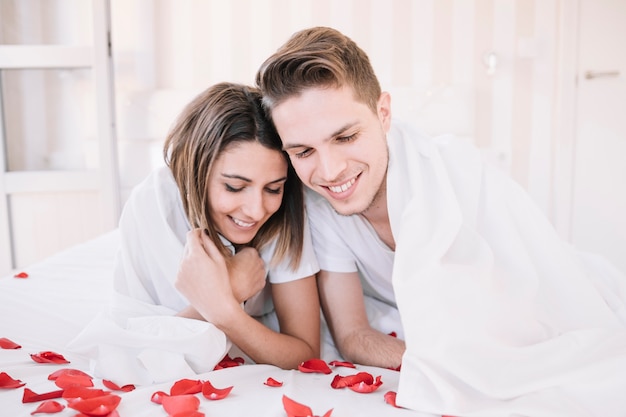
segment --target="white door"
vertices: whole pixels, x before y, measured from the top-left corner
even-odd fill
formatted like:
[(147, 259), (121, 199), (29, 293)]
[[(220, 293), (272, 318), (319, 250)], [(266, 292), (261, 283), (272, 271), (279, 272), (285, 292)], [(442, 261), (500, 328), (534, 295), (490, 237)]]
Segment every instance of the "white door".
[(571, 223), (571, 235), (573, 243), (580, 249), (603, 254), (626, 274), (626, 44), (626, 0), (580, 0), (579, 19), (579, 38), (578, 84), (576, 118), (576, 131)]
[(119, 214), (119, 191), (114, 117), (113, 77), (111, 60), (109, 0), (60, 0), (51, 2), (12, 0), (2, 0), (0, 7), (0, 141), (0, 277), (14, 269), (25, 267), (54, 253), (115, 228)]

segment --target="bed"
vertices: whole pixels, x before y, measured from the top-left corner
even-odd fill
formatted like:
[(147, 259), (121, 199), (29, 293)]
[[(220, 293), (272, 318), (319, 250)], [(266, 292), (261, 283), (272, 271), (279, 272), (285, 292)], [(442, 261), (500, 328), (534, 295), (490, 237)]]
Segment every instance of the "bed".
[[(48, 378), (71, 369), (91, 375), (91, 364), (87, 358), (68, 349), (68, 344), (108, 303), (115, 255), (119, 241), (118, 231), (114, 231), (55, 255), (43, 261), (0, 279), (0, 339), (13, 342), (21, 347), (16, 349), (0, 348), (0, 415), (14, 417), (29, 416), (46, 401), (55, 401), (64, 408), (52, 415), (60, 416), (79, 416), (78, 410), (68, 407), (72, 396), (22, 403), (24, 393), (40, 395), (60, 390), (56, 381)], [(226, 367), (189, 378), (187, 383), (198, 382), (205, 386), (207, 381), (218, 390), (233, 387), (225, 398), (213, 400), (196, 391), (188, 394), (197, 405), (196, 416), (277, 416), (297, 415), (290, 400), (309, 408), (313, 415), (352, 416), (432, 416), (392, 406), (385, 394), (397, 390), (399, 371), (361, 366), (354, 368), (331, 364), (330, 358), (323, 358), (331, 373), (305, 372), (298, 370), (284, 370), (269, 365), (246, 364)], [(121, 399), (114, 409), (121, 417), (169, 416), (164, 403), (152, 395), (159, 392), (170, 393), (177, 380), (125, 389), (123, 381), (113, 381), (120, 389), (112, 389), (108, 381), (92, 378), (93, 388), (105, 390)], [(381, 385), (372, 392), (362, 393), (346, 388), (334, 388), (330, 386), (336, 378), (358, 374), (363, 371), (375, 378), (380, 376)], [(60, 355), (70, 363), (39, 363), (36, 358), (50, 359), (52, 354)], [(101, 408), (90, 415), (108, 415), (105, 408)]]

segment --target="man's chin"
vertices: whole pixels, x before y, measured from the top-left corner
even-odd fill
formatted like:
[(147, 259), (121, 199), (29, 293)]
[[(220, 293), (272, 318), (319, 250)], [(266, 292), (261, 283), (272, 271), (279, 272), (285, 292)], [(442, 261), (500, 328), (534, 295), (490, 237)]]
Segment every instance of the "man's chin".
[(336, 213), (343, 216), (349, 216), (362, 213), (366, 209), (362, 209), (353, 205), (339, 204), (337, 204), (337, 202), (330, 201), (330, 203)]

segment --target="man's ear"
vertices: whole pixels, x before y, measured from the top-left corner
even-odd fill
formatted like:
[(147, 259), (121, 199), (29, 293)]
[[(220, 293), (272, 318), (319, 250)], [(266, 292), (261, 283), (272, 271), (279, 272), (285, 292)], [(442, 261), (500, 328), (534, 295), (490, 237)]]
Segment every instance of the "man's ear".
[(388, 132), (390, 127), (391, 121), (391, 95), (387, 92), (382, 92), (378, 100), (377, 105), (377, 114), (383, 128), (385, 132)]

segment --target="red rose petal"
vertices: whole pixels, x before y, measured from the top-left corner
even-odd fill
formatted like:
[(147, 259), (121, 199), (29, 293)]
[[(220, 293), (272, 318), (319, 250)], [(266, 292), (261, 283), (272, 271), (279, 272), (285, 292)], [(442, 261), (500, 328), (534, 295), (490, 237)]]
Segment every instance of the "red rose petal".
[(198, 393), (202, 391), (202, 381), (198, 380), (182, 379), (175, 382), (172, 386), (170, 390), (170, 395), (174, 396), (177, 395), (194, 394)]
[(363, 393), (370, 393), (375, 391), (383, 384), (381, 380), (381, 376), (377, 376), (375, 380), (372, 384), (369, 384), (365, 382), (358, 382), (360, 383), (354, 385), (348, 386), (348, 388), (356, 392)]
[(27, 385), (20, 380), (16, 379), (14, 379), (5, 372), (0, 372), (0, 389), (13, 389), (21, 387), (25, 385)]
[(168, 397), (170, 395), (162, 391), (156, 391), (158, 392), (154, 392), (151, 397), (151, 401), (157, 404), (162, 404), (162, 401), (164, 397)]
[(21, 347), (20, 345), (7, 338), (2, 337), (4, 338), (0, 338), (0, 348), (5, 349), (20, 349)]
[(272, 378), (273, 377), (268, 377), (264, 384), (271, 387), (281, 387), (283, 384), (283, 382), (278, 381)]
[(337, 367), (341, 367), (356, 368), (356, 367), (353, 363), (346, 361), (340, 361), (334, 360), (330, 362), (329, 365)]
[(311, 359), (301, 363), (298, 368), (301, 372), (308, 373), (321, 373), (328, 374), (332, 373), (332, 371), (324, 360), (320, 359)]
[(214, 370), (218, 370), (227, 368), (232, 367), (240, 366), (240, 365), (244, 364), (245, 360), (243, 358), (239, 357), (231, 358), (227, 353), (224, 358), (214, 367)]
[(89, 398), (79, 398), (68, 400), (68, 407), (78, 411), (88, 416), (93, 417), (107, 416), (115, 410), (121, 401), (121, 397), (113, 394), (108, 394), (106, 395)]
[(224, 398), (230, 393), (234, 386), (227, 387), (222, 389), (215, 388), (209, 381), (205, 381), (202, 386), (202, 395), (206, 398), (210, 400), (219, 400)]
[[(291, 399), (284, 394), (282, 398), (284, 408), (286, 412), (288, 417), (312, 417), (313, 415), (311, 408), (303, 404), (297, 402)], [(325, 413), (323, 417), (330, 417), (333, 410), (331, 409)]]
[(122, 386), (120, 386), (111, 381), (107, 380), (103, 380), (103, 385), (108, 388), (115, 391), (129, 392), (134, 390), (136, 388), (135, 385), (131, 384), (127, 384)]
[(43, 351), (36, 354), (32, 354), (30, 355), (33, 360), (38, 363), (53, 363), (57, 364), (70, 363), (63, 356), (57, 353), (49, 351)]
[(384, 399), (386, 403), (392, 405), (393, 407), (400, 408), (396, 403), (396, 397), (397, 393), (393, 391), (389, 391), (384, 394)]
[(93, 379), (92, 376), (80, 370), (68, 368), (63, 368), (52, 373), (48, 376), (48, 380), (56, 380), (59, 376), (66, 375), (76, 375), (83, 376), (88, 378)]
[(92, 378), (88, 375), (86, 376), (78, 374), (67, 373), (59, 375), (54, 381), (57, 386), (64, 389), (66, 388), (78, 386), (83, 387), (93, 387), (93, 383)]
[(205, 414), (201, 412), (197, 411), (184, 411), (186, 412), (177, 413), (173, 415), (169, 416), (172, 417), (205, 417)]
[(34, 411), (29, 414), (33, 415), (39, 413), (44, 413), (48, 414), (57, 413), (63, 410), (65, 406), (56, 401), (43, 401)]
[(110, 392), (99, 389), (90, 388), (78, 386), (68, 387), (64, 391), (61, 397), (69, 401), (73, 399), (81, 398), (82, 399), (87, 399), (91, 398), (104, 396), (110, 394)]
[(29, 277), (28, 273), (24, 272), (19, 272), (14, 275), (15, 278), (27, 278)]
[(49, 400), (62, 397), (64, 390), (58, 390), (45, 393), (41, 394), (38, 394), (28, 388), (24, 388), (23, 396), (22, 399), (22, 403), (38, 402), (40, 401)]
[(191, 394), (185, 394), (183, 395), (167, 396), (162, 398), (162, 405), (165, 410), (169, 415), (173, 415), (184, 412), (196, 411), (200, 405), (200, 401), (195, 395)]
[(364, 384), (370, 385), (374, 383), (374, 377), (370, 374), (366, 372), (360, 372), (353, 375), (344, 376), (336, 375), (331, 383), (331, 387), (337, 389), (348, 387), (361, 383), (366, 383)]
[(297, 402), (291, 399), (284, 394), (282, 398), (284, 408), (288, 416), (289, 417), (299, 417), (312, 416), (313, 414), (311, 408), (303, 404)]
[(391, 331), (393, 332), (388, 333), (388, 335), (393, 337), (397, 337), (397, 333), (395, 331)]

